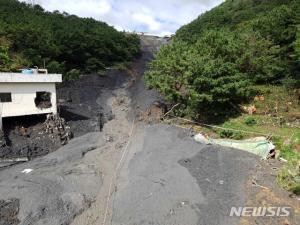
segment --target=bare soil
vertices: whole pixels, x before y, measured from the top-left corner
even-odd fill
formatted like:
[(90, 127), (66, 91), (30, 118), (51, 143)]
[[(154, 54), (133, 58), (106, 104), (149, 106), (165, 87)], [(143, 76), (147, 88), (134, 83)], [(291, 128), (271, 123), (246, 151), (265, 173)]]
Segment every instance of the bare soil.
[(291, 207), (291, 216), (287, 217), (244, 217), (240, 220), (242, 225), (295, 225), (299, 224), (300, 218), (300, 198), (284, 190), (279, 187), (276, 181), (276, 177), (279, 170), (283, 165), (284, 163), (274, 159), (271, 159), (267, 161), (262, 161), (256, 165), (255, 169), (249, 177), (247, 184), (247, 188), (245, 192), (247, 196), (246, 206), (267, 207)]

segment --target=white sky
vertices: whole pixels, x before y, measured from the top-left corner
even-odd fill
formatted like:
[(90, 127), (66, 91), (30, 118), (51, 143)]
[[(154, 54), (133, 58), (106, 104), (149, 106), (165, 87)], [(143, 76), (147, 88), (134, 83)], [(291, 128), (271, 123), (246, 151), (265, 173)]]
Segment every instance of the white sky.
[(220, 4), (224, 0), (139, 0), (141, 1), (135, 0), (35, 0), (35, 2), (43, 6), (46, 10), (51, 11), (58, 10), (62, 12), (64, 11), (70, 14), (74, 14), (83, 17), (91, 17), (106, 22), (119, 30), (143, 32), (148, 32), (153, 34), (162, 35), (173, 33), (183, 25), (189, 23), (202, 13)]

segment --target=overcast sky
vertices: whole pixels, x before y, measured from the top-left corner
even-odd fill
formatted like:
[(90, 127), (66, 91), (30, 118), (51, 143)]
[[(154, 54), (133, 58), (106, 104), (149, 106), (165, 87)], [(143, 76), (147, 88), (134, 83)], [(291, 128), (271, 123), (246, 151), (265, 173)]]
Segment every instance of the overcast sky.
[(221, 3), (224, 0), (139, 0), (61, 0), (33, 0), (43, 6), (46, 10), (51, 11), (57, 10), (66, 12), (70, 14), (74, 14), (83, 17), (92, 17), (98, 20), (104, 21), (120, 30), (143, 32), (148, 32), (154, 34), (163, 35), (173, 33), (180, 27), (198, 17), (197, 16)]

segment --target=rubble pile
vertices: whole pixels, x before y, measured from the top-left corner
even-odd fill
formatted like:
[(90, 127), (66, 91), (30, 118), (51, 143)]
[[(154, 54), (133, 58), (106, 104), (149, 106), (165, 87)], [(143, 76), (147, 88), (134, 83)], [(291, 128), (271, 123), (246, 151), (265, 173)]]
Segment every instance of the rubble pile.
[(11, 199), (7, 200), (0, 200), (0, 224), (3, 225), (16, 225), (20, 223), (19, 219), (18, 218), (20, 203), (19, 199)]
[(56, 115), (52, 114), (51, 114), (47, 115), (47, 117), (45, 123), (44, 121), (45, 133), (50, 134), (52, 139), (53, 139), (57, 138), (61, 143), (63, 145), (67, 144), (72, 137), (73, 136), (71, 130), (70, 126), (68, 126), (67, 122), (57, 114)]
[(167, 105), (159, 101), (155, 101), (148, 109), (146, 112), (141, 112), (139, 116), (139, 121), (143, 121), (147, 123), (153, 123), (161, 121), (164, 115), (167, 111)]

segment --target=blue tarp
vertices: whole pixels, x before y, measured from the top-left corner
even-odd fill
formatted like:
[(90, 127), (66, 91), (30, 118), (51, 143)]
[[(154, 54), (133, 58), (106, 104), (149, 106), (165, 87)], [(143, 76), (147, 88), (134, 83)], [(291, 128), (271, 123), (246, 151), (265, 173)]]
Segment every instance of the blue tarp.
[(29, 69), (24, 69), (24, 71), (23, 69), (21, 73), (24, 74), (29, 74), (27, 75), (32, 74), (33, 74), (33, 70)]

